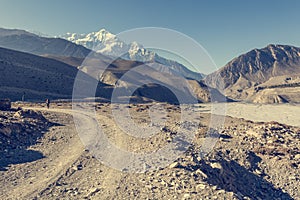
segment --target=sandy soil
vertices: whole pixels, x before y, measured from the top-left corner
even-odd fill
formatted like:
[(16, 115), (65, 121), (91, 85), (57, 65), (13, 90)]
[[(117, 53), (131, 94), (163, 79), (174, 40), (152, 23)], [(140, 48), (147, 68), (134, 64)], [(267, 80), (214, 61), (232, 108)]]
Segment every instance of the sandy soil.
[(202, 104), (202, 108), (198, 109), (206, 113), (210, 113), (211, 112), (215, 114), (224, 114), (224, 112), (219, 110), (218, 107), (225, 107), (226, 112), (225, 112), (227, 116), (230, 116), (238, 118), (242, 118), (253, 121), (258, 122), (267, 122), (274, 121), (293, 126), (300, 126), (300, 104), (258, 104), (236, 103), (228, 103), (224, 104), (219, 104), (216, 109), (212, 109), (212, 104)]

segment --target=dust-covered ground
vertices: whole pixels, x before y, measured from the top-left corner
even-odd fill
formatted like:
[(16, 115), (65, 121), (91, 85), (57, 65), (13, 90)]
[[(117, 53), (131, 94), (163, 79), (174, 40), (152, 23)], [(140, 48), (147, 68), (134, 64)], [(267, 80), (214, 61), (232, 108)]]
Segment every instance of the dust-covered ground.
[[(135, 173), (114, 169), (102, 163), (83, 145), (75, 127), (70, 104), (66, 103), (54, 104), (48, 111), (40, 104), (15, 104), (16, 107), (32, 108), (33, 112), (8, 111), (0, 113), (0, 137), (1, 141), (0, 178), (0, 199), (264, 199), (300, 199), (300, 179), (299, 175), (300, 155), (300, 129), (296, 126), (290, 126), (275, 122), (256, 122), (230, 117), (226, 117), (223, 129), (219, 131), (220, 137), (213, 149), (204, 158), (200, 157), (201, 148), (209, 130), (211, 115), (200, 104), (194, 106), (193, 120), (200, 122), (191, 145), (186, 152), (176, 159), (170, 165), (151, 170), (146, 170), (142, 173)], [(165, 104), (158, 105), (168, 114), (164, 117), (166, 122), (161, 131), (152, 137), (141, 139), (125, 134), (116, 123), (111, 111), (111, 104), (88, 104), (96, 110), (98, 122), (110, 141), (121, 148), (133, 152), (150, 152), (161, 148), (171, 142), (178, 133), (178, 124), (182, 123), (180, 117), (181, 110), (178, 106)], [(133, 104), (128, 106), (131, 116), (136, 124), (152, 124), (149, 114), (152, 104), (139, 105)], [(83, 113), (78, 112), (73, 115), (81, 118), (87, 126), (92, 126)], [(117, 109), (120, 105), (113, 105)]]

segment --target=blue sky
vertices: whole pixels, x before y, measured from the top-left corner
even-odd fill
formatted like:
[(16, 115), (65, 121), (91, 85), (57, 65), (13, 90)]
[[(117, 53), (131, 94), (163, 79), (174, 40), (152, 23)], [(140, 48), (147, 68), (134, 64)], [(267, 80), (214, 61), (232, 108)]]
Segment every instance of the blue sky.
[(49, 1), (35, 0), (1, 0), (0, 13), (0, 27), (9, 28), (15, 28), (38, 31), (50, 35), (58, 35), (67, 32), (72, 32), (85, 33), (98, 30), (104, 28), (115, 34), (129, 29), (148, 26), (169, 28), (183, 33), (191, 37), (200, 43), (210, 54), (219, 68), (238, 55), (254, 48), (261, 48), (271, 43), (280, 44), (287, 44), (296, 46), (300, 46), (300, 1), (294, 0), (278, 1), (280, 0), (253, 0), (249, 1), (233, 0), (224, 1), (210, 0), (203, 1), (199, 0), (188, 0), (184, 1), (174, 0), (128, 0), (124, 1), (110, 0), (109, 1), (95, 0), (77, 1), (73, 0), (53, 0)]

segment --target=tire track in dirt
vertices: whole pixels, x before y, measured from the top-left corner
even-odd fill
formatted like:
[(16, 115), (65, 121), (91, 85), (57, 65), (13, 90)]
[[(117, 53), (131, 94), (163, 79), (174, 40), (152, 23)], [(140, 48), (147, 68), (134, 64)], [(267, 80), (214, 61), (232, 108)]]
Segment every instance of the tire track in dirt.
[[(36, 180), (29, 184), (25, 182), (29, 180), (24, 179), (23, 184), (21, 184), (16, 187), (11, 189), (7, 195), (3, 196), (3, 199), (21, 199), (26, 199), (35, 195), (40, 191), (48, 187), (48, 185), (55, 181), (61, 174), (65, 172), (72, 163), (78, 159), (83, 152), (84, 149), (82, 144), (78, 137), (73, 137), (66, 145), (61, 152), (53, 152), (56, 154), (50, 159), (45, 159), (47, 166), (51, 166), (45, 171), (47, 172), (37, 169), (42, 166), (38, 165), (37, 164), (36, 169), (30, 169), (35, 172)], [(25, 109), (29, 109), (37, 111), (58, 112), (56, 113), (72, 114), (72, 110), (62, 109), (55, 109), (47, 110), (43, 108), (23, 108)]]
[[(73, 148), (68, 150), (66, 154), (63, 152), (61, 153), (69, 156), (61, 158), (59, 156), (57, 160), (63, 160), (63, 163), (60, 163), (60, 166), (56, 170), (56, 172), (52, 178), (48, 180), (40, 181), (36, 186), (35, 191), (30, 193), (28, 190), (27, 196), (32, 196), (32, 194), (45, 189), (49, 185), (56, 182), (71, 166), (75, 162), (79, 159), (83, 152), (83, 145), (81, 140), (79, 140), (83, 138), (76, 137), (76, 141), (68, 145)], [(126, 148), (127, 144), (126, 139), (127, 138), (117, 126), (113, 120), (106, 116), (101, 115), (97, 115), (97, 120), (99, 124), (105, 124), (104, 132), (110, 140), (112, 140), (117, 147)], [(117, 194), (116, 192), (120, 182), (125, 175), (127, 175), (119, 171), (110, 167), (106, 167), (106, 170), (104, 180), (102, 184), (103, 189), (105, 190), (102, 196), (103, 199), (110, 199)], [(96, 121), (94, 117), (91, 113), (82, 111), (66, 109), (55, 109), (37, 108), (33, 108), (34, 110), (40, 111), (55, 112), (73, 115), (76, 118), (81, 120), (76, 120), (76, 123), (80, 123), (79, 126), (83, 126), (87, 128), (86, 131), (92, 130), (95, 126)], [(30, 108), (24, 108), (27, 109), (32, 109)]]

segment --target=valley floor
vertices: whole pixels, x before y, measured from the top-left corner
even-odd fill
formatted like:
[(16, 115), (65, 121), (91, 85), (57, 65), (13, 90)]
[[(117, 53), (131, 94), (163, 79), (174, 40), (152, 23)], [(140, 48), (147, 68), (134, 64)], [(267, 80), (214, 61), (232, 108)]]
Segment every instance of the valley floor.
[[(25, 149), (9, 149), (9, 146), (1, 152), (4, 156), (0, 163), (0, 199), (300, 199), (300, 178), (299, 174), (300, 162), (300, 129), (298, 112), (299, 107), (295, 105), (276, 105), (272, 106), (264, 105), (259, 106), (248, 104), (235, 103), (226, 105), (228, 115), (224, 120), (224, 127), (214, 148), (207, 156), (201, 158), (199, 154), (202, 145), (205, 140), (211, 117), (209, 110), (216, 108), (220, 113), (220, 107), (207, 104), (196, 105), (195, 115), (201, 124), (189, 149), (170, 165), (153, 171), (146, 171), (142, 173), (131, 173), (114, 169), (103, 164), (92, 155), (82, 144), (82, 139), (78, 135), (74, 123), (70, 104), (55, 104), (49, 111), (40, 105), (20, 105), (41, 112), (52, 124), (36, 142)], [(123, 133), (113, 119), (109, 104), (89, 105), (96, 108), (97, 119), (109, 139), (121, 148), (134, 152), (152, 151), (164, 146), (177, 134), (175, 122), (178, 122), (178, 107), (166, 104), (161, 105), (167, 112), (167, 123), (160, 133), (150, 138), (144, 139), (135, 139)], [(130, 111), (137, 124), (149, 123), (149, 105), (131, 105)], [(88, 116), (78, 111), (73, 117), (82, 117), (82, 121), (88, 128), (93, 126)], [(26, 161), (17, 158), (24, 156), (30, 158)], [(43, 156), (35, 157), (33, 152), (37, 152)], [(13, 162), (9, 163), (11, 157), (16, 158)], [(213, 114), (218, 114), (214, 110)], [(246, 119), (237, 119), (241, 117)], [(278, 121), (279, 123), (269, 121)]]
[[(207, 113), (220, 114), (224, 114), (224, 113), (228, 116), (250, 120), (257, 122), (269, 122), (274, 121), (293, 126), (296, 126), (300, 127), (300, 104), (262, 104), (240, 103), (222, 103), (215, 106), (211, 104), (200, 104), (203, 106), (199, 110)], [(225, 112), (219, 109), (217, 109), (221, 107), (225, 107)]]

